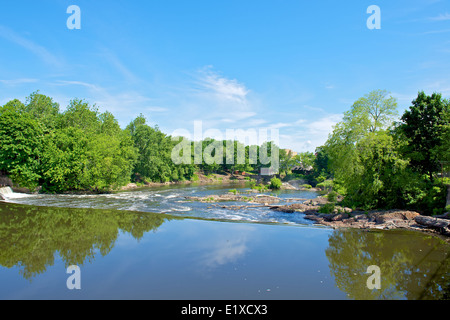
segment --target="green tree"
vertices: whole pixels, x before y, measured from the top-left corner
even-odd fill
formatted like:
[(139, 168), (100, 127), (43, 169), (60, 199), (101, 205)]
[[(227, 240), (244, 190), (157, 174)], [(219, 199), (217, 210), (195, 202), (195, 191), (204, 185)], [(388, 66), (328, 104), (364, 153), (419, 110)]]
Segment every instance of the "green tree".
[(423, 174), (427, 174), (432, 182), (434, 178), (433, 174), (439, 171), (441, 167), (439, 161), (448, 159), (448, 147), (448, 132), (449, 120), (448, 111), (448, 102), (444, 100), (440, 94), (434, 93), (429, 97), (422, 90), (416, 99), (412, 102), (412, 106), (403, 114), (400, 125), (397, 128), (398, 137), (407, 141), (402, 150), (403, 154), (410, 160), (411, 167)]
[(38, 184), (40, 177), (40, 168), (44, 138), (44, 128), (41, 123), (34, 118), (31, 114), (19, 112), (9, 104), (0, 110), (0, 170), (6, 172), (14, 181), (22, 186), (34, 189)]
[(57, 123), (59, 116), (59, 104), (53, 101), (53, 99), (49, 97), (39, 93), (38, 90), (27, 97), (25, 106), (24, 111), (28, 113), (35, 119), (39, 120), (43, 124), (46, 129), (51, 129), (55, 127)]

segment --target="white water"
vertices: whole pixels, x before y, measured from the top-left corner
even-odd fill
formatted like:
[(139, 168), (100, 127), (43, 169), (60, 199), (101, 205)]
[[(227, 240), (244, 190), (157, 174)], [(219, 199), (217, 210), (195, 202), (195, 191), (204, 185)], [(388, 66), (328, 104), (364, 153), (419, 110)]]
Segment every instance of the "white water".
[(9, 187), (1, 187), (0, 190), (0, 194), (5, 200), (14, 199), (20, 198), (29, 197), (30, 195), (20, 193), (16, 193)]
[[(215, 204), (187, 201), (185, 196), (206, 196), (227, 193), (230, 188), (242, 190), (246, 188), (236, 188), (236, 186), (181, 186), (172, 188), (144, 189), (110, 194), (88, 195), (74, 195), (70, 194), (58, 195), (47, 194), (27, 195), (16, 193), (10, 193), (3, 196), (7, 202), (30, 205), (60, 207), (107, 209), (111, 209), (146, 212), (165, 213), (178, 215), (214, 219), (260, 222), (304, 224), (311, 224), (311, 221), (303, 219), (304, 214), (298, 213), (293, 214), (274, 211), (266, 207), (234, 210), (220, 207)], [(281, 199), (286, 198), (313, 198), (317, 196), (314, 192), (295, 190), (287, 190), (277, 194)], [(242, 205), (242, 202), (231, 202), (224, 205)]]

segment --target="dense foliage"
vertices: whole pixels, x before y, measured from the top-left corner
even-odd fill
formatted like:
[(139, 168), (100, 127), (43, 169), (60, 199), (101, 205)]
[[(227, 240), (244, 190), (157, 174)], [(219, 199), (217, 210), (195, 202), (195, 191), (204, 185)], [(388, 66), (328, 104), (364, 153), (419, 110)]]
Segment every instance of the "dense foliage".
[[(100, 113), (95, 105), (91, 106), (85, 100), (73, 99), (62, 113), (59, 104), (51, 98), (36, 92), (27, 97), (25, 104), (15, 99), (0, 108), (0, 171), (9, 175), (16, 184), (33, 189), (41, 186), (44, 192), (85, 191), (104, 191), (118, 188), (132, 181), (139, 183), (196, 180), (196, 172), (201, 169), (205, 174), (237, 171), (241, 172), (258, 171), (262, 168), (270, 166), (265, 159), (260, 158), (260, 152), (270, 158), (272, 153), (279, 150), (271, 141), (262, 145), (245, 146), (237, 141), (216, 141), (208, 138), (197, 142), (188, 141), (167, 135), (159, 130), (158, 126), (152, 127), (147, 124), (144, 115), (137, 116), (124, 130), (119, 126), (118, 122), (110, 112)], [(173, 161), (174, 150), (183, 153), (182, 146), (187, 146), (188, 151), (183, 157), (188, 160), (178, 163)], [(200, 146), (200, 162), (196, 157), (196, 151)]]
[(365, 209), (382, 208), (410, 208), (426, 214), (436, 214), (444, 211), (447, 188), (442, 173), (450, 171), (449, 142), (449, 101), (442, 98), (440, 94), (434, 94), (427, 96), (424, 92), (420, 92), (410, 108), (405, 111), (399, 122), (395, 122), (396, 116), (396, 101), (384, 91), (375, 91), (358, 100), (345, 114), (342, 121), (336, 125), (326, 144), (318, 149), (315, 165), (316, 172), (324, 174), (331, 183), (334, 189), (345, 196), (344, 204)]

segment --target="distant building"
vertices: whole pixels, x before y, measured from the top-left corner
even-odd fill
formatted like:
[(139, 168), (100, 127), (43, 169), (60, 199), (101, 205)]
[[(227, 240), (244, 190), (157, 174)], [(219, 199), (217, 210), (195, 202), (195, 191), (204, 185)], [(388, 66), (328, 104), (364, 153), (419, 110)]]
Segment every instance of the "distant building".
[(294, 150), (288, 149), (283, 149), (286, 153), (287, 154), (289, 155), (290, 153), (291, 158), (296, 156), (297, 154), (298, 156), (298, 153), (293, 151)]

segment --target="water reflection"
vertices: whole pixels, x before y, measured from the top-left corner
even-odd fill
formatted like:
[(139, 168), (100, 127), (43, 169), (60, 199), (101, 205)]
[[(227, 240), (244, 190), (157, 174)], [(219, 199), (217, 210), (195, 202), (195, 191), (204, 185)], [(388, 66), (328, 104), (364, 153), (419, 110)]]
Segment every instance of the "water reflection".
[(55, 261), (55, 256), (57, 252), (67, 266), (72, 265), (82, 266), (85, 262), (92, 262), (97, 254), (106, 255), (112, 250), (118, 237), (120, 231), (126, 232), (139, 241), (147, 231), (155, 230), (167, 220), (175, 219), (171, 216), (147, 213), (124, 212), (113, 210), (76, 209), (26, 206), (13, 204), (0, 203), (0, 265), (9, 268), (18, 267), (21, 275), (25, 278), (30, 280), (37, 275), (45, 272), (48, 267), (53, 265)]
[[(330, 272), (334, 276), (337, 287), (348, 294), (349, 298), (366, 300), (373, 299), (450, 299), (450, 253), (448, 244), (439, 238), (414, 232), (395, 231), (385, 232), (369, 232), (358, 230), (337, 230), (329, 237), (329, 246), (326, 251), (326, 255), (329, 261)], [(381, 268), (381, 290), (369, 290), (366, 285), (367, 280), (370, 275), (365, 272), (370, 265), (375, 265)]]

